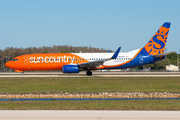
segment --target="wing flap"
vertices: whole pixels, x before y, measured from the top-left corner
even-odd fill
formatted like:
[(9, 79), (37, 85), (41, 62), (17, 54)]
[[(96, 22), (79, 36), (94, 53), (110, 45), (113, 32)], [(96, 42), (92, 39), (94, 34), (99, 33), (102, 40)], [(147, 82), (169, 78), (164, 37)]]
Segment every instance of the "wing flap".
[(82, 68), (85, 67), (95, 67), (101, 65), (103, 65), (104, 61), (102, 60), (98, 61), (95, 61), (89, 62), (78, 64), (78, 66)]

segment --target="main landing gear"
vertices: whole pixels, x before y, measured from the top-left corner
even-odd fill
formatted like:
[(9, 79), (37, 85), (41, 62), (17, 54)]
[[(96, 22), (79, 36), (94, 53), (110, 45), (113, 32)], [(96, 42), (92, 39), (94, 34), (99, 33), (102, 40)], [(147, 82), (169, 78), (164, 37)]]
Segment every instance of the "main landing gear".
[(91, 76), (92, 74), (92, 73), (89, 69), (86, 73), (86, 75)]

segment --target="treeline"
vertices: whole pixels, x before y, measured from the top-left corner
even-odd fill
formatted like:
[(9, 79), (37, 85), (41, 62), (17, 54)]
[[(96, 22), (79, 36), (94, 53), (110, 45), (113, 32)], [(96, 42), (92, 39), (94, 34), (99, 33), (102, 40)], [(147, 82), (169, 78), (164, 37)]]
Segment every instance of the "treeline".
[(84, 47), (75, 47), (66, 45), (64, 46), (55, 46), (55, 45), (52, 47), (48, 47), (42, 46), (44, 47), (37, 47), (39, 48), (35, 47), (23, 48), (19, 48), (7, 47), (6, 49), (2, 50), (0, 50), (0, 71), (9, 71), (10, 69), (5, 67), (5, 63), (10, 60), (17, 56), (27, 54), (44, 53), (77, 53), (82, 52), (82, 53), (99, 52), (105, 52), (109, 51), (109, 50), (101, 48), (101, 49), (93, 47), (89, 46), (91, 47), (86, 46)]

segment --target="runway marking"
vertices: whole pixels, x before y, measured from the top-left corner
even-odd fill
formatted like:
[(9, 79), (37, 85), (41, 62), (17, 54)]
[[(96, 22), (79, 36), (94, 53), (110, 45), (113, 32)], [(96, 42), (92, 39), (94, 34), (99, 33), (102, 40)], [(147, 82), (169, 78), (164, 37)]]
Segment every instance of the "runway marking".
[(99, 119), (97, 120), (102, 119), (102, 120), (105, 119), (132, 119), (130, 120), (135, 119), (133, 120), (140, 119), (144, 119), (148, 120), (148, 119), (152, 120), (156, 119), (157, 120), (162, 120), (160, 119), (167, 120), (171, 120), (169, 119), (176, 120), (180, 120), (180, 118), (128, 118), (114, 117), (0, 117), (2, 119)]

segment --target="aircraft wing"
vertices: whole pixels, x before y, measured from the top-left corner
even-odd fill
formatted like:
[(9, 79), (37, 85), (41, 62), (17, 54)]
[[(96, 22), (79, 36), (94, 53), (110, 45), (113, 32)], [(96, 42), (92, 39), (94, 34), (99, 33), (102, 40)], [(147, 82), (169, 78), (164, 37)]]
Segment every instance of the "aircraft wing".
[(160, 57), (165, 56), (169, 54), (176, 52), (174, 51), (170, 52), (164, 53), (163, 54), (153, 55), (155, 57)]
[(112, 57), (104, 60), (93, 61), (79, 64), (77, 65), (81, 68), (88, 67), (95, 67), (101, 65), (103, 65), (104, 62), (107, 61), (114, 59), (116, 59), (120, 51), (121, 47), (119, 47)]

